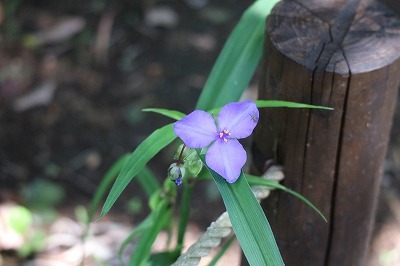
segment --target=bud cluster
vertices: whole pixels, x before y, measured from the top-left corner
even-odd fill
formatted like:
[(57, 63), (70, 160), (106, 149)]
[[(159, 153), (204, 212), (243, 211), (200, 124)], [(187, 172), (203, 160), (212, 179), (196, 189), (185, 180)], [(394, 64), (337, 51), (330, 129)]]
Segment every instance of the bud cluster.
[(175, 163), (172, 163), (168, 169), (168, 173), (167, 174), (169, 179), (174, 182), (178, 187), (187, 176), (193, 177), (197, 177), (203, 167), (203, 163), (198, 156), (196, 150), (187, 147), (182, 143), (178, 148), (176, 153), (174, 157)]

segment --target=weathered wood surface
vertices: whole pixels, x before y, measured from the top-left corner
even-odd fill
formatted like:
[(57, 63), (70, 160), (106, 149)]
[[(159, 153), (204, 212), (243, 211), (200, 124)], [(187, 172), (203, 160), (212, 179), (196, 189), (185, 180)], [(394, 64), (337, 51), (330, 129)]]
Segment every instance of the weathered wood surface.
[(400, 15), (400, 1), (398, 0), (381, 0), (382, 2), (391, 8), (396, 12), (397, 12), (398, 15)]
[(303, 202), (283, 192), (274, 192), (265, 204), (266, 210), (286, 265), (352, 265), (364, 265), (372, 229), (383, 162), (387, 145), (400, 77), (400, 21), (389, 8), (375, 1), (340, 1), (301, 0), (295, 1), (282, 1), (273, 10), (267, 21), (267, 34), (265, 44), (265, 55), (259, 93), (259, 99), (278, 99), (334, 107), (334, 111), (299, 109), (264, 109), (254, 137), (253, 150), (255, 166), (261, 172), (266, 161), (271, 159), (285, 167), (284, 185), (304, 195), (316, 205), (328, 218), (327, 224)]

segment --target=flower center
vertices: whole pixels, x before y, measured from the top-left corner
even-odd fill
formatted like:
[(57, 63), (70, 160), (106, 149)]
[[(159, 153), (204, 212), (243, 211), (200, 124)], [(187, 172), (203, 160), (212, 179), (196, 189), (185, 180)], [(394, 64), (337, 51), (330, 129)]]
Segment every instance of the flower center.
[(228, 141), (227, 137), (231, 135), (230, 131), (225, 129), (226, 130), (221, 131), (219, 134), (219, 138), (223, 139), (223, 140), (226, 144)]

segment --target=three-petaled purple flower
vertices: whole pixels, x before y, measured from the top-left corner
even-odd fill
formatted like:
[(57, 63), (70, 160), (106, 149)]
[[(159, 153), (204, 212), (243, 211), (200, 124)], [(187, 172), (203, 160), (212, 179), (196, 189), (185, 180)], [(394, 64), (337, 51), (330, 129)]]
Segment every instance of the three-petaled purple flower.
[(196, 110), (174, 124), (174, 131), (176, 135), (182, 139), (186, 146), (193, 148), (202, 148), (209, 147), (206, 153), (206, 164), (230, 183), (235, 182), (239, 177), (242, 169), (247, 159), (247, 153), (237, 139), (246, 138), (252, 133), (259, 119), (259, 112), (256, 105), (253, 101), (246, 101), (244, 102), (236, 102), (225, 105), (221, 110), (216, 121), (209, 113), (200, 110)]

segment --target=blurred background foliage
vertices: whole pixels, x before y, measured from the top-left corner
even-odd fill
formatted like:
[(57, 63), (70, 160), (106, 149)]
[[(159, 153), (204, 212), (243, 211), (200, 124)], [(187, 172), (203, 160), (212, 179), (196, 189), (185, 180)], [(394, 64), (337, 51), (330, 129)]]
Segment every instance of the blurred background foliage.
[[(87, 1), (5, 0), (0, 3), (0, 265), (18, 265), (25, 262), (32, 262), (53, 265), (76, 265), (84, 256), (86, 265), (98, 265), (101, 261), (115, 266), (120, 263), (116, 258), (118, 246), (134, 224), (140, 221), (148, 212), (145, 195), (134, 183), (130, 185), (109, 216), (91, 227), (91, 235), (84, 244), (81, 240), (89, 202), (107, 169), (122, 155), (131, 151), (153, 130), (172, 121), (161, 116), (140, 112), (145, 107), (169, 108), (188, 112), (192, 110), (214, 62), (225, 40), (243, 12), (253, 1), (223, 1), (193, 0), (170, 1), (94, 0)], [(198, 232), (223, 211), (222, 203), (214, 189), (200, 185), (195, 198), (193, 213), (194, 219), (199, 222)], [(166, 179), (166, 172), (175, 151), (175, 146), (157, 155), (150, 165), (160, 180)], [(205, 212), (199, 207), (206, 202), (215, 204), (216, 208)], [(81, 253), (83, 245), (87, 254)]]

